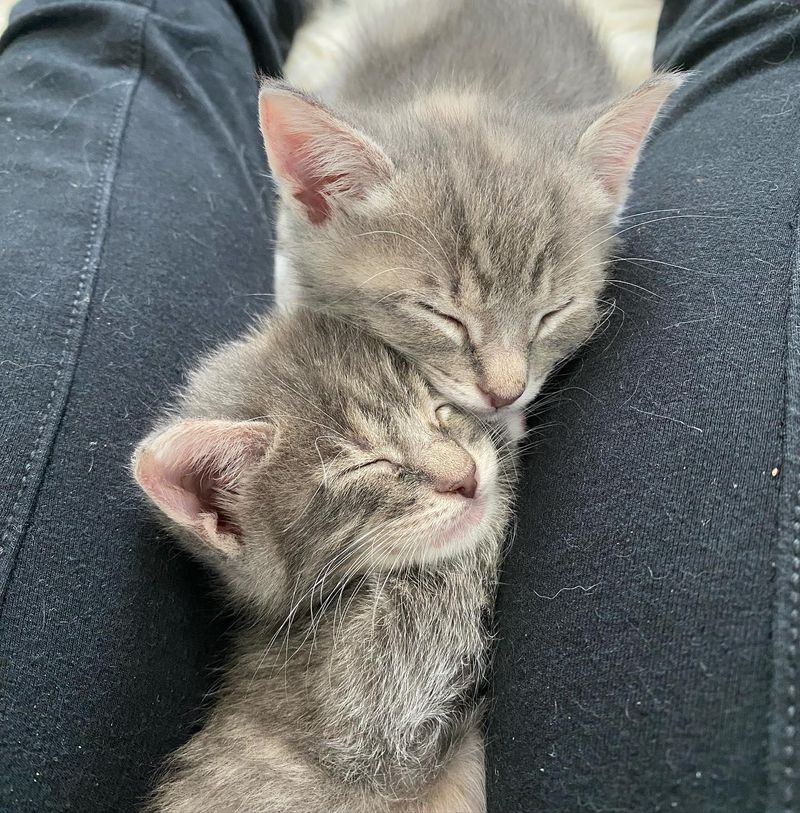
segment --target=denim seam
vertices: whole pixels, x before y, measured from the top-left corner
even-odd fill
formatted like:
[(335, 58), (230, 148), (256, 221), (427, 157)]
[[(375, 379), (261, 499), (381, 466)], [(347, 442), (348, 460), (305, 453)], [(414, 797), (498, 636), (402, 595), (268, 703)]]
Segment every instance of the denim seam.
[(792, 547), (791, 598), (790, 621), (790, 640), (789, 651), (791, 659), (789, 681), (786, 693), (786, 716), (784, 736), (787, 742), (785, 749), (785, 782), (784, 797), (786, 801), (786, 813), (792, 813), (791, 805), (794, 798), (794, 766), (796, 749), (794, 743), (796, 736), (796, 692), (797, 676), (798, 618), (800, 614), (800, 591), (797, 586), (800, 581), (800, 489), (795, 491)]
[(800, 348), (800, 196), (797, 203), (793, 225), (794, 239), (788, 274), (789, 292), (786, 315), (787, 337), (785, 385), (785, 414), (783, 432), (782, 486), (778, 522), (778, 539), (774, 564), (777, 577), (773, 629), (773, 693), (769, 774), (771, 778), (767, 807), (769, 813), (798, 813), (798, 799), (797, 692), (800, 675), (800, 489)]
[[(789, 626), (789, 658), (788, 683), (785, 700), (786, 710), (784, 735), (786, 740), (784, 773), (785, 779), (784, 796), (786, 803), (785, 813), (792, 813), (795, 805), (797, 751), (796, 744), (796, 707), (798, 672), (798, 638), (800, 630), (800, 490), (795, 484), (793, 493), (791, 524), (792, 566), (789, 578), (790, 585)], [(788, 326), (790, 341), (787, 350), (787, 369), (792, 370), (792, 353), (798, 350), (797, 344), (799, 327), (794, 321), (800, 319), (798, 293), (800, 282), (800, 208), (797, 208), (794, 222), (795, 240), (790, 289), (790, 300), (792, 304), (789, 315)], [(797, 386), (797, 368), (786, 390), (787, 406), (787, 418), (793, 418), (792, 428), (788, 427), (785, 436), (789, 443), (796, 440), (794, 436), (800, 416), (793, 388)], [(798, 471), (796, 465), (792, 473), (797, 477)], [(789, 449), (790, 453), (795, 454), (797, 449)]]
[[(110, 211), (111, 195), (119, 162), (122, 141), (133, 100), (143, 72), (145, 22), (151, 12), (151, 8), (129, 5), (130, 9), (139, 8), (141, 12), (131, 30), (131, 63), (139, 59), (135, 74), (129, 82), (129, 92), (120, 99), (115, 107), (112, 126), (109, 132), (83, 261), (72, 303), (61, 355), (32, 448), (25, 463), (18, 491), (0, 536), (0, 556), (7, 549), (3, 578), (0, 584), (0, 602), (5, 594), (31, 516), (35, 508), (44, 473), (64, 415), (80, 352), (81, 341), (89, 312), (95, 280), (100, 264)], [(24, 518), (18, 517), (27, 489), (33, 489)]]

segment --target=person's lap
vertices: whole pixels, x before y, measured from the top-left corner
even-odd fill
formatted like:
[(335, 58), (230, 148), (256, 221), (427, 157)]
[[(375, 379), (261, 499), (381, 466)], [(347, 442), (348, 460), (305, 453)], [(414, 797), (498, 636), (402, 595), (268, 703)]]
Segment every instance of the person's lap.
[(488, 764), (490, 811), (730, 811), (798, 810), (794, 701), (797, 619), (791, 615), (800, 566), (793, 515), (798, 486), (798, 381), (797, 214), (800, 126), (797, 104), (800, 10), (795, 4), (698, 2), (666, 3), (655, 64), (695, 70), (646, 151), (627, 216), (621, 224), (620, 256), (606, 297), (616, 307), (607, 326), (559, 383), (566, 390), (542, 414), (541, 444), (526, 460), (517, 537), (507, 560), (498, 608), (500, 630)]
[[(786, 768), (795, 769), (790, 716), (792, 615), (791, 493), (797, 484), (796, 370), (788, 366), (787, 313), (798, 314), (793, 300), (798, 127), (793, 90), (797, 14), (787, 5), (723, 2), (702, 16), (699, 2), (667, 2), (658, 61), (699, 70), (645, 155), (621, 250), (634, 259), (616, 265), (608, 296), (618, 307), (607, 328), (586, 351), (542, 420), (555, 423), (526, 462), (518, 534), (504, 575), (488, 778), (491, 810), (760, 810), (768, 790), (766, 764), (775, 765), (774, 810), (787, 794)], [(196, 352), (239, 330), (271, 289), (269, 190), (254, 113), (255, 67), (277, 71), (280, 51), (268, 14), (255, 2), (39, 2), (25, 2), (0, 51), (0, 208), (4, 321), (2, 367), (3, 436), (0, 651), (0, 808), (16, 811), (132, 809), (162, 755), (187, 737), (196, 721), (225, 626), (199, 572), (157, 539), (125, 474), (128, 455)], [(770, 634), (776, 607), (776, 680)], [(289, 2), (278, 4), (282, 20), (293, 13)], [(759, 25), (775, 34), (758, 40)]]
[[(277, 73), (286, 36), (277, 28), (273, 3), (143, 0), (136, 2), (39, 2), (19, 5), (0, 52), (0, 221), (2, 268), (2, 462), (0, 466), (2, 613), (0, 617), (0, 809), (7, 811), (79, 810), (83, 812), (133, 809), (164, 754), (184, 741), (199, 720), (201, 700), (217, 679), (212, 669), (225, 626), (201, 574), (160, 539), (127, 473), (128, 456), (197, 353), (236, 333), (265, 302), (271, 283), (271, 194), (257, 123), (257, 68)], [(292, 7), (284, 2), (280, 21), (291, 23)]]

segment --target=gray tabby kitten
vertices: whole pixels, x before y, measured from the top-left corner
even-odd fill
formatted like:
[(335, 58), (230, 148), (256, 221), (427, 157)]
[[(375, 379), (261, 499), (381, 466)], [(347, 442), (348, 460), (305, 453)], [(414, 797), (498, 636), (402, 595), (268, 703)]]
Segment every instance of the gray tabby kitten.
[(512, 453), (508, 435), (499, 425), (489, 431), (476, 417), (447, 406), (411, 364), (380, 342), (336, 318), (304, 311), (270, 317), (247, 337), (223, 347), (195, 369), (175, 411), (138, 447), (133, 462), (134, 476), (186, 548), (217, 573), (224, 590), (246, 621), (225, 684), (203, 729), (176, 754), (147, 809), (172, 813), (477, 813), (485, 808), (479, 695), (487, 666), (490, 618), (502, 541), (510, 510)]
[(260, 98), (260, 117), (268, 158), (281, 198), (276, 269), (279, 298), (334, 312), (365, 326), (416, 362), (434, 385), (452, 401), (483, 416), (519, 411), (535, 397), (552, 368), (588, 339), (599, 323), (599, 297), (613, 242), (613, 232), (642, 145), (662, 104), (681, 82), (679, 75), (658, 75), (625, 96), (589, 23), (565, 0), (350, 0), (350, 48), (338, 58), (338, 74), (320, 85), (323, 102), (279, 82), (265, 81)]

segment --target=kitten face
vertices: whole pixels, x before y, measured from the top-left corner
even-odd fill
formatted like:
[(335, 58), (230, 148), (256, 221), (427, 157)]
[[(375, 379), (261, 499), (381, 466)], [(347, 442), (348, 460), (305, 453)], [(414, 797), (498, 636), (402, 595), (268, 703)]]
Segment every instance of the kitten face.
[(489, 430), (476, 417), (448, 406), (411, 365), (379, 342), (335, 320), (301, 311), (292, 317), (275, 317), (264, 331), (225, 349), (196, 372), (185, 396), (186, 414), (205, 416), (179, 420), (154, 433), (139, 446), (134, 461), (134, 474), (143, 489), (179, 530), (192, 549), (218, 569), (240, 597), (258, 601), (268, 577), (277, 567), (285, 571), (289, 583), (310, 584), (322, 575), (331, 587), (345, 576), (430, 564), (456, 556), (503, 532), (510, 498), (509, 436), (500, 426)]
[(627, 194), (627, 182), (655, 114), (680, 80), (673, 76), (656, 79), (600, 115), (581, 123), (521, 113), (519, 121), (470, 94), (441, 94), (365, 120), (372, 131), (390, 138), (392, 154), (315, 102), (277, 84), (262, 90), (261, 117), (267, 151), (285, 205), (281, 216), (279, 247), (284, 272), (289, 267), (294, 295), (312, 307), (333, 310), (364, 325), (415, 361), (438, 390), (463, 407), (483, 416), (519, 411), (534, 398), (552, 368), (588, 339), (598, 322), (600, 293), (612, 243), (613, 221)]
[(375, 198), (315, 226), (300, 218), (285, 217), (280, 249), (294, 271), (301, 299), (315, 307), (331, 309), (360, 322), (417, 363), (436, 388), (454, 402), (484, 417), (520, 410), (534, 398), (553, 367), (588, 338), (599, 318), (598, 296), (604, 284), (604, 270), (610, 247), (610, 208), (597, 196), (579, 193), (592, 182), (564, 165), (537, 165), (507, 145), (505, 159), (499, 164), (490, 156), (462, 144), (463, 168), (456, 170), (454, 153), (432, 148), (424, 173), (410, 166), (395, 175)]
[(499, 436), (495, 441), (474, 418), (447, 406), (418, 380), (396, 393), (379, 380), (374, 381), (376, 395), (390, 399), (385, 405), (364, 397), (344, 398), (335, 414), (336, 421), (328, 430), (309, 422), (278, 439), (269, 464), (253, 484), (242, 530), (255, 538), (264, 534), (266, 519), (269, 537), (287, 549), (296, 548), (296, 539), (303, 539), (304, 557), (324, 563), (339, 559), (343, 568), (356, 572), (392, 569), (458, 555), (494, 532), (503, 521), (508, 474), (503, 472), (498, 461)]

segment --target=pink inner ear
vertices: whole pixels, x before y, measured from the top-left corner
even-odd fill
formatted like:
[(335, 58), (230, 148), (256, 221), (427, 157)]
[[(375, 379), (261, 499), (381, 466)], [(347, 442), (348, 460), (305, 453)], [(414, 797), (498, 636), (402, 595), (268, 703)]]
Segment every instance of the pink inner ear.
[(140, 485), (157, 506), (171, 519), (227, 555), (238, 553), (240, 530), (231, 512), (231, 498), (236, 495), (242, 479), (248, 469), (265, 455), (274, 439), (271, 425), (260, 422), (236, 422), (216, 420), (193, 420), (181, 422), (144, 441), (137, 451), (134, 461), (134, 474)]
[(579, 151), (589, 162), (607, 193), (620, 208), (624, 203), (628, 193), (628, 183), (638, 160), (641, 148), (662, 106), (669, 96), (684, 81), (681, 75), (667, 74), (653, 79), (636, 89), (632, 94), (618, 102), (590, 126), (583, 135), (579, 143)]
[(310, 221), (315, 224), (323, 223), (330, 215), (332, 201), (363, 197), (372, 187), (388, 178), (392, 170), (391, 163), (381, 150), (366, 137), (336, 118), (313, 100), (283, 86), (267, 83), (260, 94), (260, 122), (270, 165), (276, 177), (294, 199), (301, 203)]

